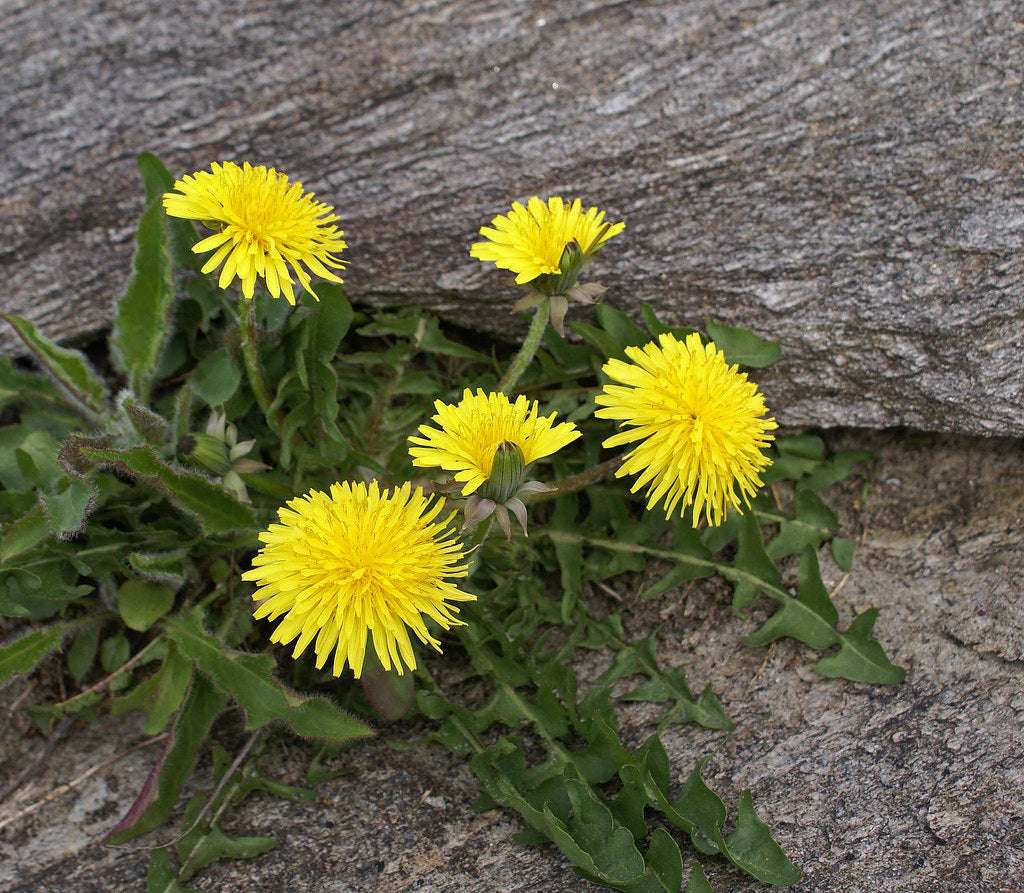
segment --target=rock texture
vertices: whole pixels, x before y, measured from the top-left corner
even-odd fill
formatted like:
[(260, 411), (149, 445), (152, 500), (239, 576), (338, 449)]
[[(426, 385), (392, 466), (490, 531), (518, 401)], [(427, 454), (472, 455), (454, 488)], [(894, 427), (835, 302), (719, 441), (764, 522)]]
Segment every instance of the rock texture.
[[(876, 893), (1018, 893), (1024, 886), (1024, 739), (1024, 600), (1019, 582), (1024, 571), (1024, 442), (856, 432), (839, 439), (838, 446), (872, 448), (878, 457), (866, 486), (858, 480), (827, 497), (840, 511), (842, 532), (861, 542), (852, 572), (845, 577), (823, 556), (824, 575), (846, 619), (869, 604), (882, 609), (876, 631), (892, 658), (909, 669), (905, 684), (893, 687), (859, 685), (815, 676), (812, 655), (788, 640), (769, 648), (744, 649), (739, 640), (754, 627), (734, 617), (719, 586), (701, 584), (639, 605), (627, 595), (620, 607), (630, 635), (642, 636), (661, 625), (660, 646), (671, 663), (685, 665), (695, 691), (710, 683), (738, 726), (709, 765), (708, 778), (730, 805), (746, 786), (785, 850), (806, 872), (794, 893), (869, 891)], [(336, 760), (356, 771), (319, 786), (317, 800), (301, 805), (256, 795), (229, 818), (232, 833), (278, 836), (280, 848), (252, 862), (218, 862), (198, 874), (188, 886), (223, 893), (262, 890), (294, 893), (592, 891), (552, 848), (524, 849), (511, 842), (519, 820), (502, 811), (480, 814), (470, 808), (479, 790), (463, 762), (432, 746), (400, 753), (377, 739)], [(149, 853), (143, 849), (105, 850), (98, 844), (140, 785), (154, 748), (129, 755), (62, 793), (57, 788), (143, 739), (131, 717), (87, 728), (65, 740), (13, 799), (0, 805), (0, 888), (15, 893), (84, 893), (143, 889)], [(40, 744), (25, 719), (3, 717), (0, 786), (29, 762)], [(722, 741), (722, 734), (680, 726), (663, 735), (677, 777)], [(281, 745), (264, 760), (266, 774), (298, 783), (308, 754), (295, 742)], [(716, 892), (751, 893), (765, 889), (712, 860), (705, 860)], [(642, 708), (625, 715), (637, 741), (651, 731)], [(23, 693), (23, 679), (5, 693), (4, 707)], [(46, 696), (39, 686), (23, 694), (24, 703)], [(150, 844), (168, 840), (173, 832), (160, 830)], [(237, 750), (238, 736), (223, 743)]]
[(633, 309), (648, 300), (671, 322), (698, 323), (705, 314), (779, 338), (784, 356), (763, 384), (774, 412), (786, 424), (910, 425), (924, 430), (1024, 435), (1024, 168), (1021, 151), (1023, 14), (1017, 0), (858, 0), (824, 4), (811, 0), (669, 0), (500, 3), (495, 0), (316, 3), (312, 0), (141, 4), (118, 0), (2, 0), (0, 23), (0, 265), (5, 281), (3, 309), (28, 314), (52, 335), (69, 339), (103, 329), (130, 270), (131, 230), (141, 211), (141, 189), (132, 164), (137, 152), (156, 151), (178, 175), (226, 158), (276, 165), (338, 208), (350, 239), (348, 287), (358, 301), (428, 305), (454, 321), (500, 335), (516, 324), (503, 313), (514, 297), (497, 274), (466, 256), (476, 230), (513, 200), (536, 194), (579, 196), (629, 225), (593, 268), (617, 306)]

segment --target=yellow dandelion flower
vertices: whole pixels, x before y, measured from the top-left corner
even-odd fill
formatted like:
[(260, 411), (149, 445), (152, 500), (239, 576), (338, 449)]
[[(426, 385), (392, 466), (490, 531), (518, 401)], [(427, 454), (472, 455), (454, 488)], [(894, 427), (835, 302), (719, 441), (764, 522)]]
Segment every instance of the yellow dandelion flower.
[(407, 483), (390, 493), (382, 492), (376, 482), (367, 484), (335, 483), (328, 494), (314, 490), (290, 501), (279, 510), (279, 521), (258, 536), (263, 545), (243, 579), (257, 583), (255, 618), (284, 618), (271, 635), (271, 641), (286, 644), (297, 638), (292, 655), (298, 658), (313, 640), (319, 669), (334, 649), (333, 674), (339, 676), (347, 662), (358, 679), (361, 674), (369, 634), (375, 651), (385, 669), (417, 668), (408, 630), (439, 652), (441, 643), (428, 632), (423, 615), (430, 617), (445, 629), (464, 623), (454, 616), (459, 610), (447, 602), (475, 600), (475, 596), (460, 591), (450, 579), (468, 576), (463, 547), (447, 524), (451, 517), (435, 522), (444, 502), (430, 500)]
[(573, 423), (554, 423), (555, 413), (539, 418), (537, 401), (531, 403), (521, 394), (513, 404), (503, 393), (485, 393), (481, 388), (474, 394), (467, 388), (457, 406), (435, 401), (436, 414), (431, 418), (439, 427), (419, 426), (420, 437), (409, 437), (414, 466), (441, 469), (454, 473), (454, 479), (463, 484), (463, 495), (470, 495), (486, 483), (491, 473), (496, 452), (501, 444), (512, 443), (521, 450), (523, 467), (541, 458), (551, 455), (581, 435)]
[(693, 505), (693, 523), (696, 528), (703, 512), (711, 525), (722, 523), (729, 507), (739, 510), (741, 498), (746, 507), (762, 485), (759, 475), (771, 462), (762, 452), (775, 437), (767, 432), (778, 427), (773, 418), (761, 418), (767, 412), (763, 397), (747, 376), (728, 364), (712, 342), (704, 346), (695, 332), (681, 342), (667, 332), (642, 349), (634, 347), (625, 348), (632, 364), (614, 358), (602, 367), (606, 375), (621, 385), (607, 384), (595, 400), (601, 407), (594, 415), (619, 421), (628, 428), (604, 441), (605, 448), (635, 443), (616, 475), (638, 474), (632, 493), (649, 484), (648, 510), (664, 498), (667, 518), (682, 500), (682, 508)]
[(237, 276), (245, 298), (252, 298), (257, 277), (263, 279), (270, 294), (277, 299), (283, 292), (290, 304), (296, 303), (289, 265), (304, 289), (315, 297), (308, 271), (335, 283), (343, 281), (327, 268), (344, 269), (345, 263), (335, 256), (347, 247), (332, 207), (314, 200), (313, 193), (304, 193), (301, 183), (289, 183), (288, 177), (267, 167), (214, 162), (211, 171), (201, 171), (176, 181), (172, 190), (162, 196), (167, 215), (197, 220), (216, 232), (193, 246), (194, 253), (215, 252), (201, 269), (206, 274), (220, 267), (219, 286), (226, 289)]
[(490, 241), (473, 243), (470, 256), (485, 262), (493, 262), (498, 268), (514, 272), (519, 285), (531, 282), (542, 275), (556, 275), (562, 272), (563, 254), (568, 245), (575, 242), (584, 259), (596, 252), (606, 241), (624, 230), (625, 223), (604, 223), (604, 212), (592, 207), (584, 213), (578, 198), (567, 206), (561, 197), (550, 197), (546, 203), (536, 196), (529, 199), (526, 207), (517, 202), (513, 203), (510, 213), (493, 218), (491, 227), (482, 227), (479, 233)]

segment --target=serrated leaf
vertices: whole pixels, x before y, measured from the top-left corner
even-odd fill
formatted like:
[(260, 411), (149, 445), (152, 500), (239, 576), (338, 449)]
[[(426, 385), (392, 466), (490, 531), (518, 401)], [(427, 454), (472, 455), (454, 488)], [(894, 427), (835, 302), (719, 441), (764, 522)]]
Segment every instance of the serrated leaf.
[(802, 554), (798, 570), (798, 589), (796, 598), (789, 597), (782, 599), (782, 607), (766, 621), (762, 627), (744, 640), (745, 644), (752, 646), (762, 645), (784, 636), (792, 637), (817, 650), (825, 649), (836, 642), (839, 638), (836, 628), (838, 613), (827, 592), (822, 580), (816, 554), (811, 547), (807, 547)]
[(847, 477), (852, 471), (854, 465), (863, 462), (871, 462), (875, 456), (868, 450), (847, 450), (836, 454), (821, 464), (803, 479), (798, 482), (798, 486), (802, 488), (819, 489), (829, 486)]
[(213, 483), (198, 473), (174, 469), (158, 457), (149, 446), (140, 446), (123, 449), (104, 448), (89, 446), (73, 437), (69, 439), (69, 445), (74, 441), (77, 452), (89, 461), (114, 467), (147, 484), (165, 495), (188, 515), (198, 521), (205, 531), (212, 534), (224, 534), (252, 528), (254, 521), (252, 511), (221, 486)]
[(297, 734), (313, 738), (337, 741), (346, 741), (375, 734), (369, 727), (339, 709), (325, 697), (308, 698), (287, 689), (272, 676), (275, 661), (269, 655), (252, 655), (229, 648), (204, 631), (194, 617), (186, 619), (166, 618), (163, 625), (184, 656), (194, 661), (199, 669), (208, 675), (219, 689), (231, 695), (246, 714), (246, 729), (253, 730), (275, 721), (283, 721)]
[(491, 363), (489, 358), (465, 345), (451, 341), (444, 336), (440, 330), (438, 320), (433, 317), (429, 317), (424, 331), (418, 343), (419, 349), (423, 351), (467, 360), (487, 364)]
[(166, 217), (160, 199), (154, 199), (143, 215), (135, 234), (137, 248), (134, 260), (134, 273), (122, 298), (118, 301), (113, 332), (109, 340), (111, 359), (117, 369), (128, 376), (132, 390), (142, 403), (148, 403), (154, 373), (165, 344), (171, 332), (171, 318), (175, 295)]
[(780, 575), (778, 569), (765, 550), (760, 530), (753, 512), (749, 511), (739, 516), (737, 525), (738, 543), (734, 566), (737, 573), (727, 575), (734, 581), (733, 611), (739, 616), (743, 616), (742, 611), (755, 600), (762, 590), (778, 588), (780, 581)]
[(762, 368), (774, 364), (780, 353), (779, 343), (762, 339), (751, 331), (744, 328), (731, 327), (716, 323), (709, 317), (705, 319), (705, 329), (709, 337), (725, 355), (726, 362), (731, 365), (736, 364), (753, 368)]
[(190, 692), (161, 751), (134, 804), (105, 840), (108, 845), (118, 845), (164, 824), (180, 793), (183, 786), (190, 776), (197, 757), (197, 749), (226, 703), (226, 698), (202, 676), (196, 676), (193, 680)]
[(105, 383), (94, 372), (83, 354), (78, 351), (60, 347), (42, 335), (30, 321), (12, 314), (2, 316), (15, 330), (40, 364), (53, 376), (57, 383), (67, 390), (82, 406), (88, 412), (99, 415), (104, 409), (107, 390)]
[(777, 559), (800, 552), (807, 546), (817, 548), (836, 528), (838, 522), (835, 512), (825, 504), (812, 489), (798, 488), (795, 493), (793, 518), (780, 519), (778, 534), (767, 544), (766, 551), (771, 558)]
[(858, 682), (888, 684), (898, 684), (905, 680), (906, 670), (891, 663), (880, 643), (870, 635), (879, 611), (873, 607), (858, 615), (846, 632), (840, 635), (840, 650), (836, 653), (822, 658), (815, 666), (815, 670), (825, 676), (843, 678)]
[(780, 886), (796, 883), (803, 874), (786, 856), (773, 838), (769, 829), (759, 818), (754, 808), (750, 790), (745, 790), (740, 793), (736, 828), (726, 839), (730, 861), (760, 881)]
[(0, 649), (0, 684), (5, 683), (15, 675), (29, 673), (52, 651), (59, 648), (64, 635), (75, 626), (71, 623), (60, 623), (28, 632), (4, 644)]
[(241, 381), (241, 373), (232, 360), (228, 351), (223, 347), (215, 350), (202, 359), (196, 366), (188, 380), (189, 386), (195, 394), (211, 406), (220, 406), (232, 397)]

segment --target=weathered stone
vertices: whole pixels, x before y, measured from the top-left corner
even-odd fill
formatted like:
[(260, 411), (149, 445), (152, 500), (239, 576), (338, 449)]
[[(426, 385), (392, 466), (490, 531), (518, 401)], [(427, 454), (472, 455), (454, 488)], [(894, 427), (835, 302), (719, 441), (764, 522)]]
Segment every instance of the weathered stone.
[(385, 4), (363, 0), (338, 4), (249, 2), (244, 5), (37, 0), (6, 3), (1, 25), (0, 241), (6, 310), (27, 313), (53, 336), (68, 337), (101, 330), (126, 280), (142, 195), (132, 159), (140, 151), (156, 151), (177, 175), (229, 158), (276, 165), (338, 208), (350, 240), (348, 287), (358, 301), (426, 304), (457, 322), (500, 335), (517, 325), (504, 316), (514, 294), (466, 253), (477, 229), (512, 200), (537, 193), (579, 196), (629, 224), (594, 267), (615, 305), (632, 309), (647, 300), (674, 323), (698, 323), (706, 314), (777, 337), (785, 349), (776, 370), (762, 377), (770, 406), (786, 424), (908, 425), (929, 430), (1024, 435), (1024, 167), (1021, 163), (1021, 11), (1015, 0), (826, 3), (720, 0), (511, 4), (486, 0)]
[[(792, 889), (805, 893), (851, 890), (885, 893), (1020, 893), (1024, 879), (1024, 823), (1020, 795), (1024, 780), (1024, 602), (1024, 442), (854, 432), (837, 445), (875, 450), (873, 475), (826, 494), (841, 516), (841, 532), (860, 541), (852, 572), (846, 577), (821, 553), (824, 576), (845, 621), (868, 605), (881, 609), (876, 633), (890, 655), (909, 671), (902, 686), (863, 686), (814, 674), (814, 654), (786, 639), (769, 648), (745, 648), (739, 643), (755, 624), (734, 617), (721, 587), (708, 582), (637, 604), (632, 586), (615, 605), (602, 590), (584, 593), (596, 607), (621, 610), (629, 636), (643, 636), (660, 627), (659, 646), (668, 664), (685, 666), (695, 692), (709, 682), (737, 726), (707, 768), (708, 783), (732, 806), (742, 788), (751, 788), (757, 809), (806, 877)], [(501, 811), (479, 814), (470, 809), (479, 789), (463, 761), (432, 745), (400, 753), (377, 739), (336, 760), (356, 771), (319, 786), (317, 799), (303, 805), (256, 794), (227, 820), (231, 833), (278, 836), (280, 848), (254, 861), (214, 863), (188, 885), (215, 891), (287, 890), (291, 893), (567, 891), (591, 891), (554, 848), (524, 849), (510, 841), (519, 819)], [(65, 740), (13, 800), (0, 806), (0, 888), (21, 893), (142, 889), (149, 852), (130, 844), (120, 851), (90, 845), (111, 829), (143, 780), (154, 747), (104, 767), (74, 789), (23, 815), (16, 814), (143, 738), (133, 715), (86, 728)], [(662, 734), (677, 779), (723, 740), (722, 734), (682, 725)], [(4, 782), (29, 762), (39, 742), (27, 735), (29, 721), (1, 714)], [(300, 784), (308, 751), (282, 743), (263, 759), (266, 774)], [(703, 859), (716, 891), (764, 891), (716, 860)], [(651, 732), (649, 707), (637, 707), (624, 714), (634, 744)], [(173, 839), (170, 828), (155, 832), (144, 846)], [(689, 865), (695, 854), (682, 834), (678, 837)], [(22, 679), (6, 693), (5, 706), (21, 692)], [(405, 730), (396, 724), (387, 730), (400, 740)], [(237, 749), (238, 730), (223, 743)]]

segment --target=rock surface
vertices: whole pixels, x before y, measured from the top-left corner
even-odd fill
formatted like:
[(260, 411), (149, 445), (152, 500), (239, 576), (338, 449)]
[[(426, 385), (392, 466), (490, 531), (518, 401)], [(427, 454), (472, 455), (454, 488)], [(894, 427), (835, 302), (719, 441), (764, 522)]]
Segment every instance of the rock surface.
[[(1024, 442), (859, 431), (830, 437), (838, 447), (869, 447), (877, 456), (870, 478), (830, 490), (828, 499), (840, 512), (842, 532), (861, 542), (852, 572), (845, 577), (823, 557), (825, 577), (846, 619), (868, 604), (881, 608), (876, 632), (892, 658), (909, 670), (903, 686), (877, 687), (826, 679), (811, 672), (813, 656), (790, 641), (751, 650), (738, 644), (753, 626), (734, 617), (717, 587), (701, 585), (647, 603), (622, 605), (628, 632), (639, 637), (662, 624), (660, 645), (671, 664), (685, 664), (694, 690), (709, 682), (738, 726), (709, 765), (708, 777), (729, 804), (746, 786), (786, 852), (806, 871), (797, 893), (851, 890), (881, 893), (1015, 893), (1024, 887), (1024, 738), (1024, 599), (1019, 581), (1024, 570)], [(356, 772), (319, 786), (316, 801), (298, 805), (256, 794), (230, 817), (232, 833), (278, 836), (280, 848), (253, 861), (216, 863), (198, 874), (189, 885), (212, 891), (288, 890), (292, 893), (578, 891), (597, 889), (576, 878), (557, 850), (520, 848), (509, 839), (520, 826), (514, 815), (472, 811), (478, 787), (462, 762), (431, 746), (400, 754), (378, 739), (337, 760)], [(107, 765), (63, 794), (57, 789), (143, 739), (139, 723), (105, 720), (66, 739), (13, 799), (0, 805), (0, 888), (15, 893), (86, 893), (143, 889), (148, 850), (106, 850), (97, 843), (116, 822), (145, 775), (153, 747)], [(663, 735), (677, 777), (721, 741), (721, 734), (679, 726)], [(26, 766), (39, 744), (19, 719), (3, 716), (3, 781)], [(289, 743), (265, 758), (265, 773), (297, 783), (309, 752)], [(712, 860), (705, 860), (716, 892), (766, 890)], [(641, 708), (625, 715), (638, 739), (649, 731)], [(21, 693), (22, 679), (5, 693), (5, 708)], [(156, 832), (154, 843), (170, 838), (168, 830)]]
[[(512, 201), (537, 193), (579, 196), (629, 225), (593, 268), (618, 307), (650, 302), (672, 323), (698, 323), (706, 315), (778, 338), (785, 353), (763, 385), (775, 414), (786, 424), (907, 425), (926, 430), (1024, 436), (1024, 188), (1021, 42), (1024, 16), (1017, 0), (876, 0), (824, 5), (813, 0), (674, 0), (499, 3), (495, 0), (316, 3), (160, 3), (3, 0), (0, 21), (0, 268), (6, 281), (2, 309), (29, 315), (54, 337), (81, 336), (104, 328), (130, 271), (131, 231), (143, 208), (133, 158), (141, 151), (157, 152), (178, 176), (226, 158), (276, 165), (339, 209), (350, 241), (348, 287), (358, 301), (427, 305), (460, 324), (507, 335), (512, 291), (466, 253), (477, 229)], [(0, 346), (15, 349), (10, 331), (2, 331)]]

